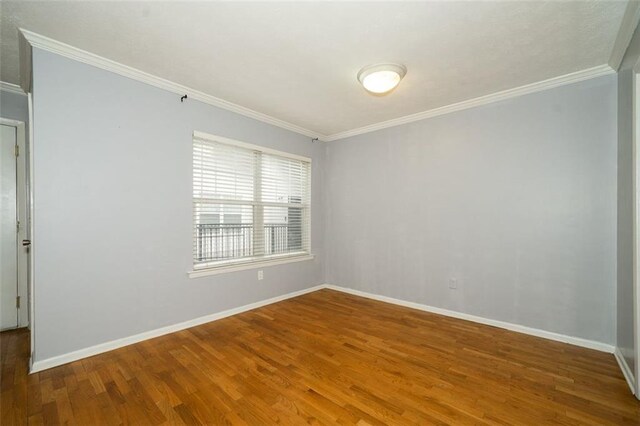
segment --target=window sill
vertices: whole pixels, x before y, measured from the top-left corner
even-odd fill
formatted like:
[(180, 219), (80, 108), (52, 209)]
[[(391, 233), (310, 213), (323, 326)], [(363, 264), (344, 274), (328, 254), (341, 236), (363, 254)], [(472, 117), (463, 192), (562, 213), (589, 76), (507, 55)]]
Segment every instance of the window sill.
[(315, 257), (313, 254), (303, 254), (305, 255), (286, 256), (278, 258), (274, 258), (251, 262), (207, 267), (200, 269), (195, 269), (188, 272), (189, 278), (197, 278), (206, 276), (239, 271), (266, 267), (283, 264), (311, 260)]

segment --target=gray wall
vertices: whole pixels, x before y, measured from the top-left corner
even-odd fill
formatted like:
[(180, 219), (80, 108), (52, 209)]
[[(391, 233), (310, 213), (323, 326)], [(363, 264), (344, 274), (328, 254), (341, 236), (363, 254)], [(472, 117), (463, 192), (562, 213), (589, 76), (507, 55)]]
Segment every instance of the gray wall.
[(626, 53), (618, 75), (618, 198), (617, 203), (618, 211), (617, 224), (618, 234), (617, 252), (618, 256), (617, 275), (617, 345), (624, 357), (628, 365), (633, 371), (635, 355), (634, 342), (634, 303), (633, 280), (633, 166), (632, 143), (632, 68), (640, 58), (640, 30), (636, 29), (635, 33)]
[[(616, 219), (616, 76), (609, 76), (331, 143), (310, 143), (309, 138), (191, 100), (181, 104), (177, 95), (34, 48), (34, 103), (36, 342), (35, 361), (328, 282), (370, 292), (607, 343), (615, 343)], [(257, 282), (255, 269), (189, 280), (186, 273), (191, 267), (191, 133), (194, 129), (313, 157), (313, 248), (316, 260), (265, 268), (265, 279)], [(458, 290), (447, 289), (450, 277), (458, 279)]]
[[(34, 114), (35, 278), (35, 362), (76, 350), (284, 294), (323, 283), (323, 226), (321, 181), (326, 145), (319, 143), (312, 144), (309, 138), (192, 100), (181, 103), (178, 95), (34, 48), (33, 61)], [(192, 264), (191, 136), (194, 129), (310, 157), (313, 161), (312, 190), (312, 252), (318, 256), (314, 260), (264, 268), (264, 281), (257, 281), (256, 269), (194, 279), (186, 275)]]
[[(616, 218), (616, 75), (611, 75), (330, 143), (327, 153), (325, 216), (327, 251), (327, 282), (377, 294), (606, 343), (615, 344)], [(448, 289), (449, 278), (457, 278), (457, 290)]]
[(28, 100), (26, 95), (22, 95), (11, 92), (0, 90), (0, 117), (10, 119), (26, 122), (25, 123), (28, 129), (28, 120), (29, 116), (28, 111)]

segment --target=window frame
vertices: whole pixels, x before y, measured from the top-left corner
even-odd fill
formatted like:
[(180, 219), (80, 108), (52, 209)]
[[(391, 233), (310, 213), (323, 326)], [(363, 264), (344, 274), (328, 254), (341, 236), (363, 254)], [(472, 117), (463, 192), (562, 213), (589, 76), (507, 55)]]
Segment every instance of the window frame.
[[(270, 255), (262, 255), (250, 257), (234, 258), (199, 264), (195, 262), (193, 247), (191, 254), (192, 269), (187, 273), (191, 279), (204, 276), (249, 269), (260, 268), (274, 265), (311, 260), (315, 257), (311, 252), (311, 187), (312, 159), (307, 157), (273, 149), (199, 131), (193, 131), (192, 140), (192, 159), (196, 140), (200, 140), (228, 145), (272, 155), (309, 163), (309, 203), (305, 205), (308, 217), (308, 226), (302, 231), (307, 233), (308, 250)], [(193, 194), (193, 187), (194, 171), (192, 162), (191, 181), (191, 188), (192, 210), (195, 205), (195, 198)], [(252, 205), (259, 204), (263, 206), (279, 206), (280, 203), (274, 203), (258, 201), (254, 199)], [(195, 237), (194, 230), (195, 218), (192, 214), (192, 244)], [(253, 226), (256, 223), (254, 217)]]

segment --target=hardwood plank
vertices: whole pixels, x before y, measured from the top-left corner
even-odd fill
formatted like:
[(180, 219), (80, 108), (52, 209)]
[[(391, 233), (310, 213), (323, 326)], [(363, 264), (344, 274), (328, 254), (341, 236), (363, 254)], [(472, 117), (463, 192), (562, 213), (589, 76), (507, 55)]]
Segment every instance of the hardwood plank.
[(1, 375), (1, 425), (44, 424), (111, 425), (126, 424), (163, 425), (200, 424), (343, 424), (370, 425), (393, 424), (453, 424), (460, 425), (549, 424), (572, 425), (640, 424), (640, 403), (632, 396), (612, 355), (483, 325), (419, 311), (329, 290), (323, 290), (31, 375), (27, 375), (30, 336), (26, 329), (0, 333)]

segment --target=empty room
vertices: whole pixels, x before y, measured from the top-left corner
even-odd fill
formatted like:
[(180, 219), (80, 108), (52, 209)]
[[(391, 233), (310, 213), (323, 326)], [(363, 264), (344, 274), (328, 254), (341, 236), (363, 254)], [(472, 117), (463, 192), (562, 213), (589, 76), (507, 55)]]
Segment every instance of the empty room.
[(0, 1), (0, 151), (2, 234), (0, 257), (0, 424), (7, 425), (389, 425), (640, 425), (640, 1), (260, 1)]

